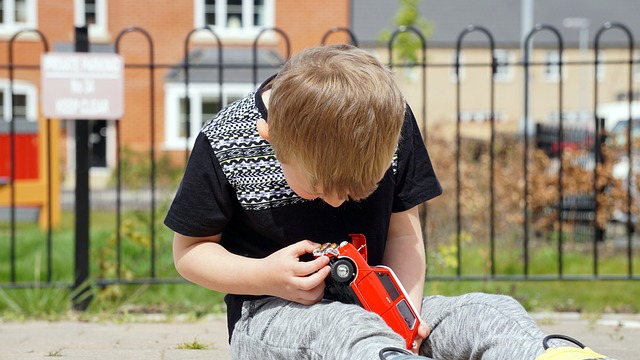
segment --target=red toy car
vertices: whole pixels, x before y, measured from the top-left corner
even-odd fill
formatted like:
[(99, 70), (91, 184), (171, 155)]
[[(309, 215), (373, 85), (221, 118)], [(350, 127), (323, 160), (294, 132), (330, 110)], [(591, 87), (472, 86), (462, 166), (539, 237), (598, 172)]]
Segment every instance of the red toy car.
[(331, 272), (326, 281), (327, 285), (326, 290), (336, 300), (346, 303), (351, 303), (359, 305), (365, 309), (376, 313), (381, 316), (390, 327), (405, 339), (407, 349), (412, 349), (420, 324), (420, 320), (417, 312), (405, 290), (391, 269), (385, 266), (369, 266), (367, 261), (366, 238), (360, 234), (351, 234), (352, 244), (344, 240), (341, 244), (331, 243), (326, 243), (315, 249), (313, 253), (314, 257), (326, 256), (330, 257)]

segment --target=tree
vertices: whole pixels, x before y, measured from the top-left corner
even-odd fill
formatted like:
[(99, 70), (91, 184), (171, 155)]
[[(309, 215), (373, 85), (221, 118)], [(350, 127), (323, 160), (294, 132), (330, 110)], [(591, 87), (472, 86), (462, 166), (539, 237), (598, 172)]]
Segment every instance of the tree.
[[(424, 18), (420, 15), (419, 6), (421, 0), (398, 0), (399, 8), (395, 15), (392, 23), (396, 28), (405, 27), (412, 27), (419, 31), (426, 39), (431, 35), (433, 28), (431, 24)], [(419, 51), (423, 45), (421, 40), (417, 35), (410, 31), (406, 31), (398, 35), (394, 40), (393, 46), (394, 51), (397, 55), (396, 60), (410, 65), (418, 62), (419, 58)], [(386, 44), (390, 41), (393, 31), (387, 28), (382, 31), (378, 38), (380, 42)]]

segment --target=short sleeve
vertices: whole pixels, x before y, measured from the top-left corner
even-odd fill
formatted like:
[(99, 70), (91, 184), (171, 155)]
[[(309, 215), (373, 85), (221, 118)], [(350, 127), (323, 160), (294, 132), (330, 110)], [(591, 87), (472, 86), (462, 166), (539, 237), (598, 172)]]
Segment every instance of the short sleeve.
[(182, 180), (164, 221), (165, 225), (174, 231), (183, 235), (198, 237), (216, 235), (221, 233), (231, 217), (233, 210), (233, 190), (224, 176), (207, 137), (201, 132), (197, 137)]
[(398, 149), (398, 163), (396, 177), (395, 195), (392, 209), (393, 213), (407, 210), (435, 197), (442, 194), (442, 188), (435, 174), (428, 152), (424, 143), (414, 115), (407, 104), (406, 113)]

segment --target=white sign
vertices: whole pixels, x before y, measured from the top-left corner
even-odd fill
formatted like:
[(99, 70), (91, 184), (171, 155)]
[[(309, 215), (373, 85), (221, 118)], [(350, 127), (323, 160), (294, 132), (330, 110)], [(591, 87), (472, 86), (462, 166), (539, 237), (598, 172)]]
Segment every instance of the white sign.
[(122, 57), (117, 54), (89, 53), (47, 53), (42, 56), (41, 66), (42, 80), (42, 111), (44, 115), (51, 118), (74, 119), (118, 119), (122, 117), (124, 112), (124, 63)]

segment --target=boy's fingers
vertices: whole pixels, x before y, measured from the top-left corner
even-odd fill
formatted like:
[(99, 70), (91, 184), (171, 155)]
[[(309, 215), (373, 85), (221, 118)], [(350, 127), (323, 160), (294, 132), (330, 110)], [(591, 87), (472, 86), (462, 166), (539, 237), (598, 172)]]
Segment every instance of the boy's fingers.
[(321, 256), (311, 261), (302, 261), (297, 264), (295, 268), (295, 275), (300, 276), (306, 276), (314, 273), (319, 270), (325, 266), (329, 263), (329, 258), (325, 256)]
[(430, 335), (430, 329), (427, 325), (421, 324), (418, 332), (418, 336), (420, 339), (424, 339)]
[(312, 253), (315, 248), (319, 246), (319, 245), (308, 240), (303, 240), (298, 242), (291, 245), (290, 246), (291, 251), (292, 251), (294, 256), (297, 257), (308, 253)]
[(299, 289), (307, 291), (315, 288), (324, 283), (326, 277), (330, 270), (329, 266), (324, 266), (308, 276), (302, 277), (298, 277), (296, 285)]

